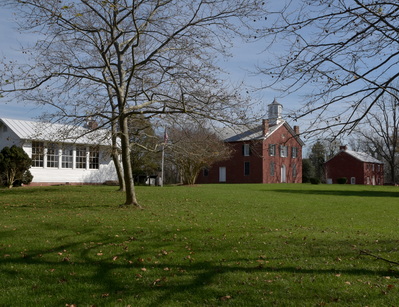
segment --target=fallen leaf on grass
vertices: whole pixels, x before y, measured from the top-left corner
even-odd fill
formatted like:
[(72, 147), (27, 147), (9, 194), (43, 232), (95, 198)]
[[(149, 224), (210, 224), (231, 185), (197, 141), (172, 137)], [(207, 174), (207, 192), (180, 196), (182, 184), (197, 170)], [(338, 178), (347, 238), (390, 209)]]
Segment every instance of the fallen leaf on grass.
[(226, 301), (231, 299), (232, 297), (229, 295), (221, 297), (220, 298), (221, 301)]
[(152, 284), (153, 286), (158, 285), (160, 284), (158, 283), (162, 283), (161, 282), (166, 280), (165, 276), (164, 278), (159, 278), (155, 280)]

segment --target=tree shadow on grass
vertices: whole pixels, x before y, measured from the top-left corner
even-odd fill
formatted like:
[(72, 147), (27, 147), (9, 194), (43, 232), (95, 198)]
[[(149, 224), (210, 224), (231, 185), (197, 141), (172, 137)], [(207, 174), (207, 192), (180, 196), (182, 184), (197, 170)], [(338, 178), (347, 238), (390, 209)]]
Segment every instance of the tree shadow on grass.
[(267, 192), (271, 191), (279, 193), (294, 194), (320, 195), (341, 196), (346, 197), (350, 196), (361, 197), (399, 197), (399, 191), (379, 191), (367, 190), (359, 191), (337, 190), (305, 190), (297, 189), (299, 190), (291, 189), (275, 189), (273, 190), (268, 190)]
[[(141, 230), (121, 238), (95, 233), (95, 228), (91, 229), (85, 228), (74, 230), (81, 233), (84, 240), (77, 237), (71, 240), (72, 236), (60, 236), (52, 247), (23, 251), (23, 253), (0, 257), (0, 267), (4, 278), (26, 280), (31, 289), (26, 289), (32, 297), (43, 296), (43, 303), (48, 303), (44, 297), (51, 291), (59, 291), (51, 303), (55, 306), (65, 306), (65, 304), (92, 305), (126, 304), (145, 302), (147, 306), (159, 306), (175, 302), (183, 303), (185, 297), (194, 304), (205, 304), (204, 298), (209, 298), (211, 306), (219, 303), (221, 298), (229, 294), (221, 285), (224, 279), (226, 283), (232, 282), (236, 273), (239, 279), (261, 274), (265, 276), (285, 274), (292, 276), (296, 275), (313, 277), (339, 274), (371, 278), (373, 276), (399, 278), (399, 273), (383, 269), (373, 269), (350, 267), (340, 268), (328, 267), (315, 268), (280, 264), (276, 257), (273, 265), (250, 256), (246, 257), (232, 253), (231, 259), (207, 260), (196, 260), (202, 256), (215, 254), (229, 247), (229, 242), (215, 246), (207, 245), (191, 257), (181, 257), (181, 253), (176, 253), (172, 250), (187, 243), (171, 241), (161, 241), (160, 238), (172, 238), (172, 232), (157, 233), (157, 235), (150, 235)], [(277, 282), (269, 284), (259, 282), (258, 288), (266, 288), (275, 293), (276, 298), (283, 298), (286, 293), (284, 286)], [(334, 251), (322, 248), (315, 257), (333, 257)], [(180, 229), (180, 235), (189, 238), (191, 229)], [(56, 231), (60, 226), (47, 224), (47, 231)], [(334, 242), (336, 246), (342, 246), (348, 242)], [(92, 231), (94, 235), (87, 241), (87, 237)], [(299, 239), (292, 244), (302, 245)], [(328, 242), (315, 243), (325, 246)], [(347, 251), (354, 257), (355, 251)], [(305, 295), (303, 292), (296, 295)], [(50, 284), (56, 284), (55, 288)], [(239, 280), (233, 282), (238, 284)]]

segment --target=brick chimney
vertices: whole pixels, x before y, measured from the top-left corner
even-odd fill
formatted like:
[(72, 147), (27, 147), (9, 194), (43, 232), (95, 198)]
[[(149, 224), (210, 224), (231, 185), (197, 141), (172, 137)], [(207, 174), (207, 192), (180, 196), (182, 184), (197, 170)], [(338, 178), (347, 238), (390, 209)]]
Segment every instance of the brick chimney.
[(299, 126), (294, 126), (293, 129), (294, 127), (294, 132), (296, 136), (298, 136), (300, 132)]
[(341, 146), (340, 147), (340, 151), (346, 151), (347, 150), (347, 146), (345, 145)]
[(98, 128), (98, 124), (95, 120), (89, 119), (88, 120), (85, 125), (85, 128), (92, 130), (94, 130)]
[(263, 135), (266, 135), (268, 133), (269, 129), (269, 121), (267, 119), (263, 119), (262, 122)]

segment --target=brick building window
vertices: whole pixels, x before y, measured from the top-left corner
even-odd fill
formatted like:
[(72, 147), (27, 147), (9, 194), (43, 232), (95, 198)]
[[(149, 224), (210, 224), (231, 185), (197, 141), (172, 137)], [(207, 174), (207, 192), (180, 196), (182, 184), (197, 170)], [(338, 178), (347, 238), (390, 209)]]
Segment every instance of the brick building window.
[(250, 146), (249, 144), (243, 144), (242, 150), (243, 152), (243, 156), (250, 156), (251, 153)]
[(203, 176), (205, 177), (209, 176), (209, 169), (208, 168), (204, 168), (203, 171)]
[(298, 148), (296, 147), (292, 147), (292, 158), (297, 158), (298, 156)]
[(249, 176), (250, 174), (250, 162), (244, 162), (244, 174), (245, 176)]
[(274, 144), (269, 144), (269, 156), (275, 156), (276, 152), (276, 145)]
[(270, 176), (275, 176), (275, 164), (274, 162), (270, 162)]
[(32, 166), (35, 167), (44, 167), (44, 143), (42, 142), (32, 142)]
[(280, 145), (280, 156), (283, 157), (287, 157), (288, 153), (288, 146)]
[(296, 164), (293, 164), (292, 171), (293, 178), (296, 178), (297, 176), (297, 169)]

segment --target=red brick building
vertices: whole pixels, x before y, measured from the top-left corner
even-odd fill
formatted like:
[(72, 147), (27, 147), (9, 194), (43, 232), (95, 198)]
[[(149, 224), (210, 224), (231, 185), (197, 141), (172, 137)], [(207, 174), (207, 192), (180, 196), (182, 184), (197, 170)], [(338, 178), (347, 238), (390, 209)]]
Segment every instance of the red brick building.
[(304, 144), (299, 136), (299, 127), (295, 125), (293, 129), (281, 116), (282, 112), (282, 105), (275, 100), (269, 107), (269, 120), (263, 120), (261, 125), (226, 138), (224, 141), (230, 145), (233, 151), (232, 155), (224, 161), (216, 163), (209, 168), (200, 173), (197, 179), (197, 183), (302, 183), (302, 147)]
[(348, 184), (378, 185), (384, 185), (384, 163), (365, 153), (347, 150), (347, 146), (341, 146), (339, 153), (325, 163), (325, 171), (327, 183), (338, 183), (337, 179), (345, 177)]

